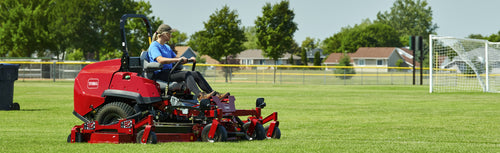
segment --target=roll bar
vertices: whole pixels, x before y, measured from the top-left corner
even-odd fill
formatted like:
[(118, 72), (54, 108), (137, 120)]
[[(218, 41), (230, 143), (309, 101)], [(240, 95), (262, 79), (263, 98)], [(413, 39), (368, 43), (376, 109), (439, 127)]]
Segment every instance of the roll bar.
[(128, 46), (126, 38), (126, 34), (125, 25), (127, 21), (128, 18), (142, 18), (144, 22), (146, 25), (149, 43), (150, 45), (152, 41), (152, 29), (149, 21), (145, 15), (135, 14), (125, 14), (121, 17), (120, 21), (120, 25), (121, 37), (122, 43), (121, 41), (123, 56), (122, 54), (121, 62), (121, 66), (119, 71), (129, 71), (129, 58)]

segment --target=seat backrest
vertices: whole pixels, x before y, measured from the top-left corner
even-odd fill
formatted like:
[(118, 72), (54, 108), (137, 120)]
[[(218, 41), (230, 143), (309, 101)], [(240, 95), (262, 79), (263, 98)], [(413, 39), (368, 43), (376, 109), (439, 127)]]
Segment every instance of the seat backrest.
[(145, 78), (152, 79), (153, 73), (154, 75), (154, 70), (152, 70), (148, 69), (148, 65), (150, 62), (149, 63), (148, 51), (143, 51), (142, 53), (141, 51), (140, 60), (141, 64), (143, 67), (143, 75)]
[(140, 56), (141, 64), (142, 65), (143, 65), (144, 67), (145, 63), (149, 63), (148, 55), (148, 51), (142, 51)]

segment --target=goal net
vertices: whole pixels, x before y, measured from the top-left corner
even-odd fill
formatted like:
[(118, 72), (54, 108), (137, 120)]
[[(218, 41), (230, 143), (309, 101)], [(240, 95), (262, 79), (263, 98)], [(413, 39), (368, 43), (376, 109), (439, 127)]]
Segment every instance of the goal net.
[(429, 68), (430, 92), (500, 92), (500, 43), (496, 42), (489, 42), (485, 40), (471, 39), (467, 39), (448, 37), (437, 36), (431, 35), (429, 38)]

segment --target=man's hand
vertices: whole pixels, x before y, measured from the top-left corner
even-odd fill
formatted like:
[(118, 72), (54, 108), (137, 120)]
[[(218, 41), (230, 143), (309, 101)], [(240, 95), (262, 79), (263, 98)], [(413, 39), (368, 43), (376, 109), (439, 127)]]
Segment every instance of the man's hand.
[(194, 62), (192, 63), (196, 63), (196, 58), (195, 57), (191, 57), (190, 60)]
[(184, 64), (188, 62), (187, 58), (183, 57), (180, 57), (179, 59), (179, 63), (180, 61), (183, 65)]

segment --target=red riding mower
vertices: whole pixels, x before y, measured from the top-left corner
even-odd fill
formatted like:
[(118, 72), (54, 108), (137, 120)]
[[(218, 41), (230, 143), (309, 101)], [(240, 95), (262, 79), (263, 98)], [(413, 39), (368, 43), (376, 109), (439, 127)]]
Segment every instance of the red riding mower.
[[(263, 98), (257, 98), (256, 103), (256, 109), (240, 110), (235, 108), (235, 99), (233, 95), (220, 100), (216, 95), (209, 99), (199, 101), (186, 88), (184, 82), (166, 82), (156, 81), (151, 79), (153, 71), (161, 69), (161, 64), (147, 61), (147, 51), (142, 53), (140, 57), (129, 57), (128, 52), (124, 26), (128, 18), (142, 18), (147, 27), (149, 42), (151, 44), (151, 27), (147, 18), (143, 15), (126, 14), (122, 16), (120, 23), (123, 51), (123, 58), (94, 63), (83, 68), (75, 79), (74, 90), (74, 115), (84, 122), (82, 125), (77, 125), (73, 127), (67, 141), (73, 143), (77, 142), (100, 143), (150, 143), (180, 141), (206, 141), (210, 142), (232, 140), (261, 140), (267, 138), (280, 138), (281, 134), (276, 112), (266, 117), (261, 117), (261, 109), (267, 106)], [(247, 116), (246, 120), (241, 120), (241, 116)], [(195, 70), (196, 63), (193, 63), (192, 70)], [(174, 68), (179, 66), (178, 61)], [(264, 128), (265, 123), (270, 124)]]

